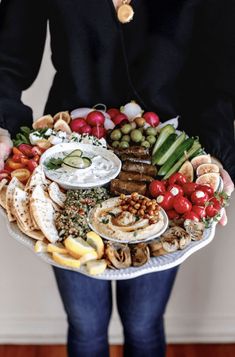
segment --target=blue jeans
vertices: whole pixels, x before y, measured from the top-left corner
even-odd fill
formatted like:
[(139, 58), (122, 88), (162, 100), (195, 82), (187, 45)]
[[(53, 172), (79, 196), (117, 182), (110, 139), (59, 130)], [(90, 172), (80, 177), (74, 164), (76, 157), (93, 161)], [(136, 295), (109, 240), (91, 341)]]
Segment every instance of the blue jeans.
[[(165, 357), (165, 340), (163, 316), (170, 294), (175, 279), (177, 268), (173, 268), (162, 272), (152, 273), (130, 280), (117, 281), (117, 301), (118, 311), (123, 325), (124, 337), (125, 341), (124, 346), (124, 357)], [(78, 273), (58, 268), (54, 268), (55, 275), (68, 320), (68, 357), (109, 357), (108, 336), (107, 332), (112, 310), (112, 305), (111, 282), (93, 279)]]

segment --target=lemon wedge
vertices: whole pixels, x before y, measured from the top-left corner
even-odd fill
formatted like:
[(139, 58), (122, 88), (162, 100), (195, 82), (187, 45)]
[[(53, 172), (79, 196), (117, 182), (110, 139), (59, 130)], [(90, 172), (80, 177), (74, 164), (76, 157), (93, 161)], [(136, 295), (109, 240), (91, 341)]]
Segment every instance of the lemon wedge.
[(57, 253), (58, 252), (53, 252), (52, 254), (53, 260), (59, 264), (63, 265), (67, 267), (79, 268), (80, 266), (80, 260), (78, 259), (76, 259), (67, 254)]
[(39, 240), (39, 241), (36, 242), (34, 247), (34, 251), (37, 253), (47, 252), (47, 243), (44, 242)]
[(102, 274), (105, 270), (107, 266), (107, 261), (104, 259), (100, 259), (102, 260), (92, 260), (87, 262), (86, 267), (89, 274), (94, 275)]
[(49, 243), (47, 246), (47, 252), (53, 253), (54, 252), (65, 254), (69, 252), (67, 250), (62, 243), (54, 243), (56, 244)]
[(86, 264), (88, 261), (95, 260), (98, 258), (97, 252), (95, 251), (90, 252), (85, 254), (79, 259), (81, 264), (82, 265)]
[(94, 248), (89, 245), (85, 240), (79, 237), (77, 238), (68, 237), (64, 242), (65, 246), (70, 254), (76, 258), (79, 258), (85, 254), (94, 251)]
[(104, 253), (104, 244), (102, 239), (99, 235), (92, 231), (91, 231), (87, 233), (87, 243), (93, 247), (97, 253), (98, 255), (98, 259), (101, 259), (103, 257)]

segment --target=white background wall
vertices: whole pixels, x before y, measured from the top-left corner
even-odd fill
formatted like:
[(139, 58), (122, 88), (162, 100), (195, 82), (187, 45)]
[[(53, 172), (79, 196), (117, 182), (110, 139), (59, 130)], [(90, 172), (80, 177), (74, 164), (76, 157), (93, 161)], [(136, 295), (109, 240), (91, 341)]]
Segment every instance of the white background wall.
[[(235, 268), (235, 245), (234, 241), (235, 223), (234, 216), (235, 202), (234, 198), (228, 210), (229, 223), (226, 228), (218, 228), (216, 237), (211, 244), (188, 259), (181, 267), (166, 314), (166, 325), (168, 342), (235, 342), (235, 280), (234, 276)], [(57, 343), (64, 342), (66, 326), (65, 317), (52, 273), (51, 268), (41, 261), (29, 251), (11, 238), (7, 233), (3, 219), (0, 217), (1, 246), (0, 251), (0, 343)], [(43, 62), (39, 77), (34, 84), (23, 96), (24, 101), (32, 106), (34, 110), (35, 118), (41, 115), (53, 74), (53, 69), (49, 59), (49, 44), (47, 44)], [(122, 341), (121, 328), (115, 308), (110, 329), (110, 341), (118, 343)]]

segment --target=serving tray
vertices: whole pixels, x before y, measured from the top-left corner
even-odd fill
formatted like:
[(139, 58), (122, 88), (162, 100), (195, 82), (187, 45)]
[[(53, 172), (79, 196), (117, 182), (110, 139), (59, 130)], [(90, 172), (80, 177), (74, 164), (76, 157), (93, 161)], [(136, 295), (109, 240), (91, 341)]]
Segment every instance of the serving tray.
[(210, 228), (205, 229), (204, 234), (202, 240), (198, 241), (192, 242), (183, 250), (179, 250), (173, 253), (157, 257), (152, 257), (146, 264), (141, 267), (132, 267), (124, 269), (116, 270), (110, 269), (106, 269), (104, 273), (96, 276), (92, 276), (88, 274), (85, 267), (78, 268), (68, 268), (54, 262), (49, 253), (35, 253), (34, 250), (35, 240), (27, 236), (20, 231), (16, 223), (10, 223), (7, 218), (6, 214), (3, 208), (0, 207), (0, 214), (4, 217), (7, 227), (10, 236), (23, 245), (27, 247), (42, 260), (48, 264), (68, 270), (72, 270), (97, 279), (106, 280), (122, 280), (134, 278), (142, 275), (154, 272), (166, 270), (174, 267), (183, 263), (186, 259), (199, 250), (203, 248), (211, 242), (215, 235), (216, 222), (215, 224), (214, 222)]

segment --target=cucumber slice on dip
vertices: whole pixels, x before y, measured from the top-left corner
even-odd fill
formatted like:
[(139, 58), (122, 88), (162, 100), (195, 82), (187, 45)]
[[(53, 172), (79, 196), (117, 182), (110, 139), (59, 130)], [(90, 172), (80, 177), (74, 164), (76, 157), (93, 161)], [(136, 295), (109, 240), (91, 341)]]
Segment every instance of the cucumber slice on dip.
[(64, 158), (63, 163), (68, 166), (78, 169), (84, 168), (84, 163), (82, 158), (80, 157), (75, 156), (75, 157), (68, 156)]
[(76, 156), (68, 156), (64, 158), (63, 163), (68, 166), (71, 167), (78, 169), (83, 169), (89, 167), (91, 165), (91, 161), (90, 159), (85, 157), (83, 158)]
[(92, 162), (91, 159), (87, 158), (88, 157), (83, 157), (84, 168), (86, 168), (90, 166)]
[(73, 156), (81, 157), (83, 153), (82, 150), (78, 149), (77, 149), (73, 151), (68, 155), (66, 156), (70, 156), (68, 157)]

